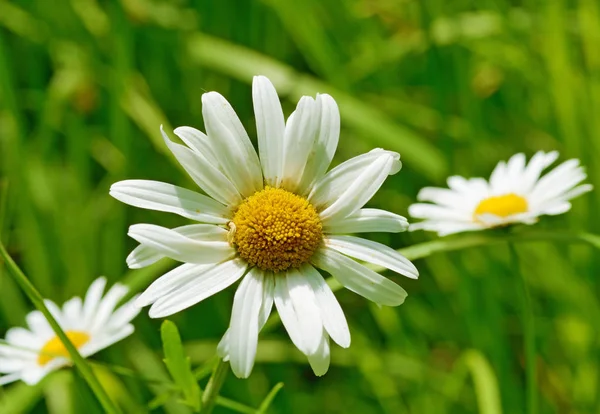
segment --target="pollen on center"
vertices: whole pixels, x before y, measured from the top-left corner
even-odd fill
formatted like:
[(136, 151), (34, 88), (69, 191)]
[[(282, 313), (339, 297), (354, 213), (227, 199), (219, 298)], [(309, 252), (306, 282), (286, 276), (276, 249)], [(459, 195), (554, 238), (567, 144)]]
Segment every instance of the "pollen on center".
[(474, 219), (477, 220), (477, 217), (484, 214), (492, 214), (504, 218), (516, 214), (523, 213), (528, 211), (528, 205), (527, 200), (523, 197), (513, 193), (503, 195), (490, 197), (483, 200), (479, 203), (474, 212)]
[(252, 265), (256, 265), (263, 270), (282, 271), (292, 267), (297, 267), (308, 261), (320, 244), (322, 239), (322, 225), (316, 210), (307, 199), (282, 189), (267, 186), (262, 190), (245, 199), (238, 208), (233, 218), (233, 228), (235, 232), (232, 239), (240, 256)]

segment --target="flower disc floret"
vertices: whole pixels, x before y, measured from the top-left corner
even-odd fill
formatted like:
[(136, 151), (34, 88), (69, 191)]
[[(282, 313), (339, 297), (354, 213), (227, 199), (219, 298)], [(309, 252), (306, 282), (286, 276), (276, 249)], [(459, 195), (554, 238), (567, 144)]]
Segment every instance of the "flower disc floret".
[(503, 218), (520, 213), (524, 213), (528, 211), (528, 205), (527, 200), (523, 197), (513, 193), (509, 193), (501, 196), (493, 196), (482, 200), (475, 209), (474, 216), (475, 220), (479, 216), (485, 214), (492, 214)]
[[(38, 359), (38, 365), (43, 366), (55, 358), (58, 357), (71, 358), (63, 342), (56, 336), (54, 336), (44, 345), (40, 352)], [(90, 336), (86, 332), (74, 330), (65, 332), (70, 341), (72, 342), (76, 349), (80, 349), (84, 345), (89, 342)]]
[(322, 225), (316, 210), (307, 199), (280, 188), (274, 188), (269, 186), (244, 200), (238, 208), (233, 218), (233, 243), (237, 248), (239, 255), (249, 263), (262, 269), (277, 272), (285, 270), (292, 267), (296, 268), (309, 260), (322, 241)]

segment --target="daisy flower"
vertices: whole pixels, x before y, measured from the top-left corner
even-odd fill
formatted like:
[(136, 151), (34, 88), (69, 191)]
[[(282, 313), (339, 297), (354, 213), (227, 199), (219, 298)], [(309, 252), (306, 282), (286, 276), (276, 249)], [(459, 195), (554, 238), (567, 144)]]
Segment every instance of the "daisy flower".
[(351, 159), (326, 173), (338, 144), (340, 121), (338, 107), (331, 96), (302, 97), (293, 113), (285, 120), (275, 88), (267, 78), (258, 75), (253, 82), (253, 100), (257, 129), (259, 152), (255, 152), (247, 133), (230, 104), (217, 92), (202, 95), (203, 113), (207, 134), (190, 127), (178, 127), (174, 132), (186, 145), (175, 144), (162, 132), (166, 144), (183, 167), (206, 195), (162, 182), (135, 180), (120, 181), (111, 187), (110, 194), (118, 200), (137, 207), (174, 213), (201, 223), (171, 229), (149, 224), (132, 224), (128, 234), (141, 244), (126, 259), (130, 268), (141, 268), (166, 256), (184, 263), (156, 280), (136, 301), (139, 306), (151, 305), (150, 317), (165, 317), (187, 308), (241, 280), (234, 297), (230, 326), (218, 348), (219, 354), (230, 361), (234, 375), (248, 378), (253, 367), (259, 332), (275, 305), (294, 345), (306, 355), (315, 373), (322, 376), (329, 367), (329, 338), (344, 348), (350, 345), (348, 325), (340, 305), (316, 267), (331, 274), (346, 288), (381, 305), (396, 306), (402, 304), (407, 294), (402, 288), (354, 259), (379, 265), (414, 279), (419, 274), (413, 264), (394, 250), (381, 244), (344, 234), (366, 232), (401, 232), (408, 226), (405, 218), (383, 210), (363, 208), (389, 175), (397, 173), (401, 166), (398, 153), (377, 149)]
[[(83, 357), (87, 357), (123, 339), (133, 333), (134, 327), (130, 322), (141, 310), (133, 304), (133, 300), (117, 308), (117, 303), (128, 293), (128, 287), (116, 283), (102, 298), (106, 282), (105, 277), (100, 277), (91, 284), (83, 301), (78, 296), (68, 300), (61, 309), (53, 301), (45, 300), (45, 304), (73, 344)], [(26, 316), (28, 329), (17, 327), (9, 329), (6, 334), (6, 340), (0, 343), (0, 373), (6, 374), (0, 377), (0, 386), (20, 379), (30, 385), (36, 384), (50, 372), (70, 364), (69, 353), (41, 312), (36, 310)]]
[(547, 152), (539, 151), (526, 163), (525, 155), (521, 153), (513, 155), (508, 162), (500, 161), (492, 173), (489, 182), (482, 178), (465, 179), (459, 176), (453, 176), (447, 179), (449, 189), (427, 187), (420, 190), (417, 199), (428, 203), (416, 203), (409, 207), (410, 216), (425, 220), (411, 225), (410, 230), (422, 229), (436, 232), (441, 236), (465, 231), (486, 229), (516, 223), (534, 224), (540, 215), (557, 215), (567, 212), (571, 207), (569, 200), (591, 190), (593, 185), (588, 184), (578, 185), (587, 177), (578, 159), (568, 160), (542, 176), (542, 172), (558, 159), (558, 151)]

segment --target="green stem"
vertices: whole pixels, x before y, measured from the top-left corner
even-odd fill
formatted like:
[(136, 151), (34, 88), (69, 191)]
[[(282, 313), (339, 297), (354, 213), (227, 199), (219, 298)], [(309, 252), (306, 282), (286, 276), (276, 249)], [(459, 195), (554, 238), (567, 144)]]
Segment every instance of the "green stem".
[(19, 268), (7, 252), (3, 244), (0, 241), (0, 254), (15, 282), (18, 284), (34, 305), (46, 318), (55, 333), (64, 345), (70, 356), (72, 361), (99, 401), (106, 413), (120, 413), (118, 407), (113, 404), (105, 390), (104, 390), (90, 367), (79, 353), (48, 309), (44, 303), (44, 299), (25, 275)]
[(455, 236), (449, 236), (399, 249), (397, 250), (410, 260), (414, 260), (426, 257), (439, 252), (447, 252), (481, 246), (501, 244), (506, 242), (511, 243), (522, 243), (554, 240), (569, 243), (587, 243), (600, 249), (600, 236), (589, 233), (573, 233), (550, 231), (524, 231), (522, 232), (514, 232), (507, 234), (503, 232), (495, 233), (488, 232)]
[(285, 383), (281, 382), (276, 384), (265, 398), (257, 411), (257, 414), (265, 414), (272, 403), (274, 399), (281, 389), (283, 388), (284, 384)]
[(520, 289), (520, 306), (523, 319), (524, 339), (526, 378), (526, 399), (527, 413), (532, 414), (537, 414), (538, 410), (537, 381), (537, 374), (535, 340), (535, 328), (534, 317), (531, 298), (527, 283), (521, 270), (518, 255), (514, 245), (509, 242), (508, 244), (513, 265), (519, 281)]
[(211, 376), (202, 396), (202, 407), (201, 414), (210, 414), (216, 405), (220, 390), (224, 382), (229, 369), (229, 364), (221, 359), (220, 358)]

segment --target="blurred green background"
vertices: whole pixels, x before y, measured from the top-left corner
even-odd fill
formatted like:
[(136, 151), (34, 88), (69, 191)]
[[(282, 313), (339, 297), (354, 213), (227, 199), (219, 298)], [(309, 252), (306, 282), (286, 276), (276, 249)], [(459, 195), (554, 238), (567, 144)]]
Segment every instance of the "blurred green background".
[[(507, 1), (325, 0), (282, 1), (130, 0), (0, 0), (0, 237), (42, 295), (60, 302), (84, 292), (98, 274), (141, 289), (173, 264), (163, 261), (148, 269), (128, 272), (124, 259), (136, 243), (126, 237), (127, 226), (141, 221), (173, 227), (184, 223), (180, 217), (128, 207), (107, 196), (110, 184), (125, 178), (155, 179), (195, 188), (162, 144), (158, 125), (203, 127), (200, 94), (216, 89), (231, 102), (254, 140), (255, 136), (250, 83), (255, 73), (271, 77), (289, 115), (299, 96), (327, 92), (337, 100), (342, 114), (342, 133), (334, 164), (377, 146), (401, 152), (404, 169), (388, 181), (369, 205), (403, 214), (424, 185), (444, 185), (446, 175), (488, 176), (496, 162), (518, 152), (559, 149), (562, 160), (576, 156), (588, 167), (589, 181), (600, 186), (600, 148), (600, 3), (596, 0)], [(279, 325), (261, 336), (256, 366), (250, 380), (227, 379), (221, 394), (255, 408), (277, 382), (286, 384), (269, 410), (273, 413), (524, 413), (525, 400), (521, 317), (517, 299), (519, 283), (504, 243), (418, 259), (421, 278), (415, 282), (388, 275), (408, 289), (409, 297), (401, 308), (379, 308), (346, 290), (337, 294), (349, 320), (353, 344), (347, 351), (333, 346), (331, 370), (318, 379)], [(600, 413), (600, 291), (598, 254), (588, 246), (541, 242), (517, 244), (521, 267), (532, 292), (537, 331), (540, 413)], [(33, 388), (19, 383), (0, 391), (0, 413), (28, 412), (61, 414), (101, 412), (80, 379), (65, 369)], [(229, 319), (233, 290), (229, 290), (171, 318), (179, 327), (195, 367), (210, 359)], [(135, 320), (136, 334), (93, 358), (111, 364), (133, 368), (143, 375), (169, 381), (161, 359), (159, 321), (149, 319), (145, 311)], [(127, 413), (146, 412), (148, 402), (166, 390), (165, 386), (100, 370), (101, 380)], [(543, 219), (537, 228), (600, 233), (598, 192), (577, 199), (568, 215)], [(0, 269), (0, 336), (11, 326), (22, 325), (31, 306), (5, 272)], [(397, 248), (435, 238), (431, 234), (367, 235)], [(152, 412), (189, 413), (172, 398)], [(218, 406), (215, 412), (233, 412)]]

